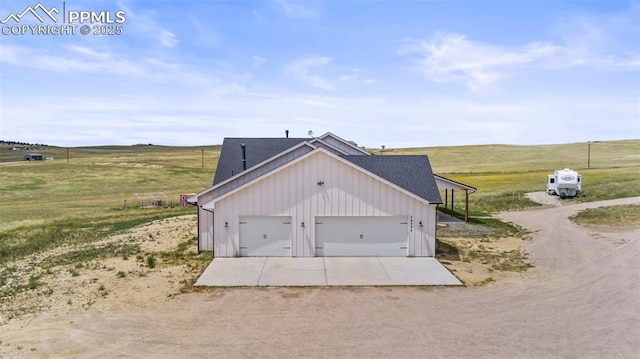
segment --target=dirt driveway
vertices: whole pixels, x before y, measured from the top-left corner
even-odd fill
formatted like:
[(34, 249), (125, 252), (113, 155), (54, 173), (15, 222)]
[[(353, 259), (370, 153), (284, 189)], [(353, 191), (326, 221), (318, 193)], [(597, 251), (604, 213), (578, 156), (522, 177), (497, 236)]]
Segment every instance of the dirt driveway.
[(533, 232), (533, 239), (526, 244), (531, 260), (537, 267), (525, 273), (525, 279), (476, 288), (285, 288), (219, 289), (179, 296), (167, 301), (146, 306), (78, 313), (64, 316), (42, 315), (27, 321), (15, 321), (0, 327), (0, 357), (81, 357), (85, 358), (134, 357), (174, 358), (179, 357), (348, 357), (375, 358), (379, 357), (524, 358), (640, 358), (640, 227), (629, 229), (588, 229), (572, 224), (567, 217), (589, 207), (640, 202), (640, 197), (628, 199), (536, 209), (504, 214), (500, 217), (519, 224)]

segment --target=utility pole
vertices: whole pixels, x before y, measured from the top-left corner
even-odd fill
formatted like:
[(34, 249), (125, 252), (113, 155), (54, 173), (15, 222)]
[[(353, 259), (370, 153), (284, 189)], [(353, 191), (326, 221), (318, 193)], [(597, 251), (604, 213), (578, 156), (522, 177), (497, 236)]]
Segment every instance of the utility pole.
[(601, 141), (590, 141), (586, 142), (588, 143), (588, 169), (590, 169), (590, 151), (591, 153), (590, 148), (592, 143), (598, 143)]

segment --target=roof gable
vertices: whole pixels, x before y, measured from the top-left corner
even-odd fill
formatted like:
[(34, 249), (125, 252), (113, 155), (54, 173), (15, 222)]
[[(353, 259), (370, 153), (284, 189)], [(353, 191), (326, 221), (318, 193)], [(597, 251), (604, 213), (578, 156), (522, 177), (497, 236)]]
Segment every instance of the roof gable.
[(324, 141), (324, 142), (342, 150), (344, 152), (350, 155), (370, 155), (369, 152), (357, 146), (355, 142), (345, 140), (334, 134), (330, 132), (328, 132), (317, 138), (319, 140)]
[(375, 174), (400, 187), (434, 204), (441, 204), (442, 202), (432, 171), (430, 163), (426, 155), (402, 155), (380, 156), (370, 156), (352, 155), (350, 156), (342, 156), (347, 160), (364, 169)]
[[(365, 164), (369, 169), (359, 165), (347, 158), (369, 158), (384, 158), (381, 156), (363, 156), (359, 155), (345, 156), (340, 156), (332, 153), (322, 148), (316, 148), (316, 149), (289, 162), (282, 166), (236, 188), (218, 197), (214, 198), (209, 202), (202, 205), (206, 208), (213, 208), (214, 202), (227, 197), (243, 189), (267, 178), (295, 164), (319, 153), (322, 153), (328, 156), (344, 163), (410, 196), (430, 204), (441, 204), (442, 202), (432, 174), (430, 177), (426, 174), (431, 173), (430, 165), (426, 156), (384, 156), (389, 158), (398, 157), (413, 157), (414, 161), (406, 161), (401, 164), (394, 167), (396, 171), (400, 171), (400, 175), (394, 176), (391, 169), (381, 170), (384, 166), (379, 164), (388, 161), (379, 161), (378, 166)], [(409, 166), (416, 166), (420, 161), (422, 165), (427, 165), (428, 169), (414, 170)], [(408, 177), (412, 178), (414, 182), (400, 182), (399, 177)], [(396, 182), (406, 185), (414, 183), (414, 187), (410, 188), (406, 188)], [(424, 179), (424, 185), (416, 184)], [(385, 179), (382, 175), (389, 177)], [(422, 158), (419, 162), (418, 158)]]
[[(225, 138), (223, 144), (218, 166), (212, 186), (196, 195), (193, 199), (208, 193), (216, 198), (266, 176), (271, 172), (292, 162), (296, 162), (320, 150), (334, 157), (397, 187), (431, 203), (436, 204), (443, 203), (427, 155), (374, 156), (352, 144), (330, 133), (326, 133), (318, 138), (313, 139), (303, 138)], [(247, 170), (243, 170), (241, 144), (245, 145)], [(305, 145), (313, 149), (310, 153), (300, 152), (292, 153), (295, 149)], [(215, 190), (225, 185), (226, 190)], [(336, 148), (335, 143), (343, 149)], [(327, 139), (334, 144), (326, 143)]]

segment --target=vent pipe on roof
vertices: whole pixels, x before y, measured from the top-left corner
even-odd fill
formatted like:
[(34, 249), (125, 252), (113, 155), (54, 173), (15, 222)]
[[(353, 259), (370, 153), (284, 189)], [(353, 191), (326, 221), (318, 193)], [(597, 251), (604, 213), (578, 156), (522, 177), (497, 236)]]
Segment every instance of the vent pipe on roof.
[(286, 138), (289, 138), (289, 130), (285, 130), (285, 132)]
[(242, 166), (243, 170), (246, 170), (246, 147), (245, 143), (241, 143), (240, 146), (242, 150)]

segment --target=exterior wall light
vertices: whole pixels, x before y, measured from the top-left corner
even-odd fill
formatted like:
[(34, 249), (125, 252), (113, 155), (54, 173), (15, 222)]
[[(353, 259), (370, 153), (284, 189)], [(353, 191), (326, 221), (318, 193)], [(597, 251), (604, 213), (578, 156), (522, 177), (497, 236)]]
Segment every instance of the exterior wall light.
[(301, 227), (304, 228), (305, 226), (304, 220), (301, 224)]
[(228, 224), (228, 222), (225, 222), (225, 226), (223, 227), (228, 228), (229, 227)]
[(420, 220), (419, 225), (421, 228), (424, 227), (422, 221), (421, 222)]
[(324, 185), (324, 182), (322, 181), (320, 181), (316, 183), (318, 184), (316, 185), (320, 186)]

